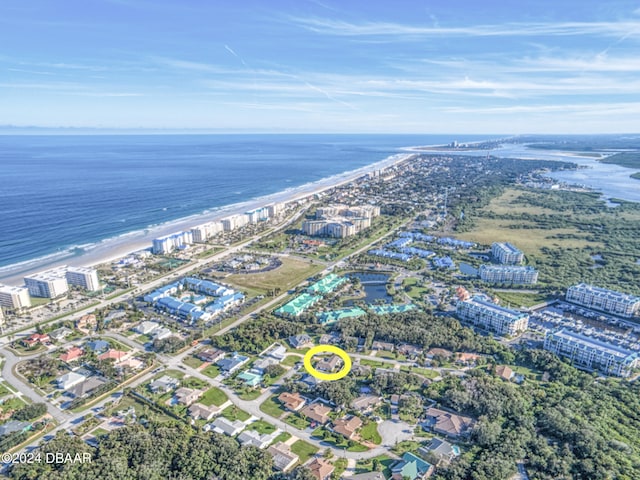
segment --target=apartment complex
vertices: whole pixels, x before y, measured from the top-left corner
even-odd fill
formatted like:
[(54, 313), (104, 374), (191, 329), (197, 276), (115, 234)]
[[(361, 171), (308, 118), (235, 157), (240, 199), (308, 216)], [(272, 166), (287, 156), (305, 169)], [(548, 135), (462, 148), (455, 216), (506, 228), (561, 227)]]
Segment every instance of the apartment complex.
[(8, 310), (14, 310), (19, 311), (31, 306), (31, 303), (28, 289), (23, 287), (17, 287), (0, 285), (0, 306), (4, 307)]
[(507, 265), (503, 266), (491, 265), (481, 265), (479, 271), (479, 275), (482, 280), (488, 283), (507, 283), (529, 285), (537, 283), (538, 277), (538, 272), (535, 268), (528, 266), (515, 266)]
[(371, 226), (372, 219), (380, 214), (380, 207), (372, 205), (367, 205), (351, 207), (343, 205), (332, 205), (334, 206), (321, 207), (316, 210), (316, 219), (304, 221), (302, 225), (302, 229), (305, 234), (311, 236), (326, 236), (336, 238), (343, 238), (354, 235), (362, 230)]
[(217, 234), (223, 231), (224, 228), (221, 222), (210, 222), (196, 226), (191, 229), (192, 238), (194, 243), (205, 243), (208, 239)]
[(69, 285), (74, 285), (79, 286), (89, 291), (97, 291), (101, 288), (97, 272), (95, 269), (84, 267), (69, 267), (66, 269), (65, 276), (66, 280)]
[(502, 264), (514, 265), (521, 264), (524, 258), (524, 254), (517, 248), (511, 244), (507, 242), (497, 242), (492, 244), (491, 252), (495, 260)]
[(623, 317), (630, 318), (640, 310), (640, 297), (638, 297), (582, 283), (571, 287), (567, 291), (566, 296), (566, 300), (573, 303)]
[(477, 296), (475, 296), (468, 300), (458, 302), (456, 312), (459, 318), (474, 325), (493, 331), (501, 335), (507, 335), (514, 336), (525, 331), (528, 327), (528, 322), (529, 316), (521, 312), (503, 307)]
[(562, 329), (555, 332), (549, 332), (545, 338), (544, 349), (558, 355), (569, 359), (574, 366), (588, 370), (596, 370), (608, 375), (627, 377), (631, 375), (632, 370), (640, 366), (640, 358), (637, 353), (609, 343), (570, 330)]
[(24, 278), (25, 284), (30, 295), (36, 297), (49, 298), (53, 299), (66, 295), (68, 291), (68, 283), (64, 275), (59, 271), (50, 271), (46, 272), (42, 272), (31, 275)]
[(157, 238), (153, 240), (153, 246), (152, 250), (154, 254), (166, 254), (171, 252), (175, 249), (181, 249), (193, 243), (193, 236), (191, 231), (184, 231)]

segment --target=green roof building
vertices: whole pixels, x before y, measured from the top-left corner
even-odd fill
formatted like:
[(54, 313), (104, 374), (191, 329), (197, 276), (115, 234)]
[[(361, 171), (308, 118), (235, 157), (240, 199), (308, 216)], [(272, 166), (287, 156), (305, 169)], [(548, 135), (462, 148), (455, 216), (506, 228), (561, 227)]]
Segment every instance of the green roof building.
[(401, 313), (415, 309), (415, 305), (411, 304), (393, 304), (389, 305), (369, 305), (369, 307), (375, 314), (380, 315), (396, 313)]
[(252, 387), (256, 387), (260, 384), (262, 380), (262, 376), (258, 374), (248, 371), (240, 373), (237, 378), (241, 379), (245, 384)]
[(307, 291), (313, 294), (315, 293), (324, 294), (322, 295), (332, 292), (348, 280), (344, 277), (341, 277), (337, 275), (332, 273), (323, 278), (309, 287), (308, 287)]
[(364, 315), (367, 315), (365, 311), (359, 307), (352, 307), (348, 308), (323, 312), (317, 313), (316, 316), (320, 322), (324, 325), (332, 324), (338, 321), (346, 318), (357, 317)]
[(278, 309), (276, 309), (274, 313), (279, 316), (298, 316), (306, 310), (318, 302), (323, 297), (311, 295), (307, 293), (303, 293)]

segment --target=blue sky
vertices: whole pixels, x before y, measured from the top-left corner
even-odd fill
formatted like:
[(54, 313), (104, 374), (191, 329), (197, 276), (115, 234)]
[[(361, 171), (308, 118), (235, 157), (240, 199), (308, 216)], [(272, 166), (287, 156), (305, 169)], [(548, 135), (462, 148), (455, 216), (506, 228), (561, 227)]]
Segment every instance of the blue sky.
[(0, 124), (22, 126), (116, 128), (207, 129), (214, 131), (445, 133), (611, 133), (640, 131), (640, 1), (584, 0), (388, 1), (276, 0), (248, 1), (196, 0), (3, 0), (0, 4)]

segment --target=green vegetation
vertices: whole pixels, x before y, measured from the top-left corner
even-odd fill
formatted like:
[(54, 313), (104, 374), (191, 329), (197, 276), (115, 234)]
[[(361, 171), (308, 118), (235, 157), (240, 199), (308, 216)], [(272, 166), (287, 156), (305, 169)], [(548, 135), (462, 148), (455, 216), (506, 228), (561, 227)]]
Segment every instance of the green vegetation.
[[(607, 207), (599, 194), (562, 191), (546, 191), (509, 188), (493, 199), (496, 192), (487, 192), (482, 202), (467, 205), (464, 209), (467, 216), (457, 227), (465, 232), (461, 238), (487, 245), (494, 241), (509, 240), (525, 252), (527, 263), (540, 270), (539, 283), (542, 292), (562, 292), (568, 285), (583, 282), (630, 293), (640, 294), (640, 287), (635, 279), (640, 277), (640, 265), (636, 264), (637, 254), (640, 249), (640, 238), (636, 233), (640, 228), (640, 204), (623, 202), (615, 208)], [(602, 260), (593, 260), (596, 254), (601, 256)], [(477, 207), (487, 202), (488, 208)]]
[(285, 442), (291, 438), (292, 436), (290, 433), (286, 432), (282, 432), (274, 439), (273, 444), (275, 444), (279, 442)]
[(288, 355), (281, 363), (282, 365), (292, 367), (303, 360), (302, 358), (295, 355)]
[(90, 454), (91, 462), (72, 462), (61, 464), (42, 462), (16, 464), (11, 470), (10, 477), (16, 480), (55, 478), (60, 479), (142, 479), (157, 480), (169, 478), (188, 478), (194, 480), (208, 480), (213, 476), (221, 480), (239, 480), (243, 479), (266, 480), (272, 475), (272, 459), (268, 453), (252, 447), (241, 447), (234, 439), (210, 432), (197, 432), (189, 426), (173, 423), (151, 423), (146, 427), (135, 425), (114, 430), (102, 436), (99, 448), (91, 447), (78, 437), (70, 437), (64, 432), (59, 432), (55, 438), (40, 447), (43, 459), (48, 454), (61, 453), (75, 458), (76, 454)]
[(248, 430), (253, 430), (257, 431), (261, 434), (270, 434), (276, 430), (275, 426), (272, 425), (262, 420), (258, 420), (246, 426)]
[(216, 387), (212, 387), (205, 392), (203, 396), (199, 401), (201, 403), (206, 406), (214, 405), (219, 406), (223, 405), (228, 399), (227, 395), (223, 391)]
[(296, 454), (300, 457), (300, 463), (304, 463), (310, 458), (318, 452), (318, 448), (302, 440), (298, 440), (291, 445), (291, 451)]
[(360, 432), (360, 436), (364, 441), (368, 441), (377, 445), (381, 444), (382, 440), (380, 435), (377, 430), (377, 422), (370, 422), (361, 428)]
[(183, 363), (195, 369), (199, 368), (204, 362), (201, 360), (192, 355), (189, 355), (183, 359)]
[(640, 152), (636, 151), (637, 152), (625, 152), (617, 153), (613, 155), (607, 157), (600, 160), (603, 163), (615, 164), (621, 166), (629, 168), (640, 168)]
[(283, 420), (288, 424), (300, 430), (304, 430), (310, 426), (310, 422), (305, 418), (304, 418), (298, 414), (291, 413)]
[(352, 440), (348, 440), (341, 435), (333, 433), (324, 427), (319, 427), (312, 432), (312, 436), (322, 439), (322, 441), (330, 444), (339, 449), (344, 449), (351, 452), (363, 452), (368, 450), (368, 448), (357, 442)]
[(389, 478), (391, 475), (390, 467), (397, 461), (386, 455), (381, 455), (370, 459), (362, 460), (358, 460), (356, 464), (356, 473), (364, 473), (372, 471), (382, 471), (386, 478)]
[(509, 305), (514, 308), (529, 307), (542, 303), (551, 299), (548, 294), (538, 293), (522, 293), (514, 291), (505, 292), (503, 291), (493, 291), (494, 295), (498, 297), (503, 305)]
[(245, 411), (240, 409), (233, 404), (222, 411), (221, 415), (226, 418), (232, 421), (236, 420), (245, 421), (249, 419), (251, 415)]
[(400, 457), (406, 452), (415, 452), (420, 446), (419, 442), (409, 440), (405, 440), (396, 444), (391, 450)]
[(209, 365), (201, 371), (203, 374), (209, 376), (207, 377), (215, 378), (220, 375), (220, 368), (215, 365)]
[(286, 411), (282, 406), (277, 400), (277, 395), (273, 395), (263, 402), (259, 407), (261, 411), (277, 419)]
[(640, 172), (637, 172), (631, 175), (630, 176), (631, 178), (638, 179), (640, 180)]
[(314, 264), (302, 260), (284, 257), (282, 260), (282, 265), (276, 269), (264, 272), (243, 274), (235, 274), (227, 276), (225, 281), (244, 289), (250, 289), (264, 295), (271, 293), (279, 294), (286, 291), (302, 282), (305, 279), (317, 273), (323, 269), (322, 265)]

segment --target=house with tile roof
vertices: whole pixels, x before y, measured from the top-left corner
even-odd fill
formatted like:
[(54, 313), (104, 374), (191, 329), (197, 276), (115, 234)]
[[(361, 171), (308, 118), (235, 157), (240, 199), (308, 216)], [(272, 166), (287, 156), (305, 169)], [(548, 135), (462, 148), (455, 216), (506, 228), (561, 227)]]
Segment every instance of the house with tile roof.
[(73, 346), (60, 356), (60, 360), (67, 363), (76, 360), (81, 357), (84, 353), (84, 351), (81, 347)]
[(349, 418), (345, 417), (334, 421), (331, 429), (335, 432), (345, 437), (346, 439), (351, 440), (355, 437), (357, 431), (363, 424), (362, 420), (356, 416), (352, 416)]
[(331, 463), (322, 458), (315, 458), (313, 461), (306, 465), (309, 470), (310, 470), (312, 475), (318, 480), (329, 480), (335, 468)]
[(297, 411), (301, 409), (307, 401), (297, 392), (295, 393), (286, 392), (282, 392), (278, 397), (278, 399), (283, 405), (287, 410), (293, 411)]
[(438, 409), (432, 407), (427, 409), (425, 427), (443, 435), (456, 438), (467, 435), (470, 433), (475, 421), (471, 418)]
[(323, 424), (327, 423), (331, 418), (327, 415), (333, 410), (325, 405), (319, 402), (307, 406), (299, 411), (303, 416), (309, 419), (318, 423)]

